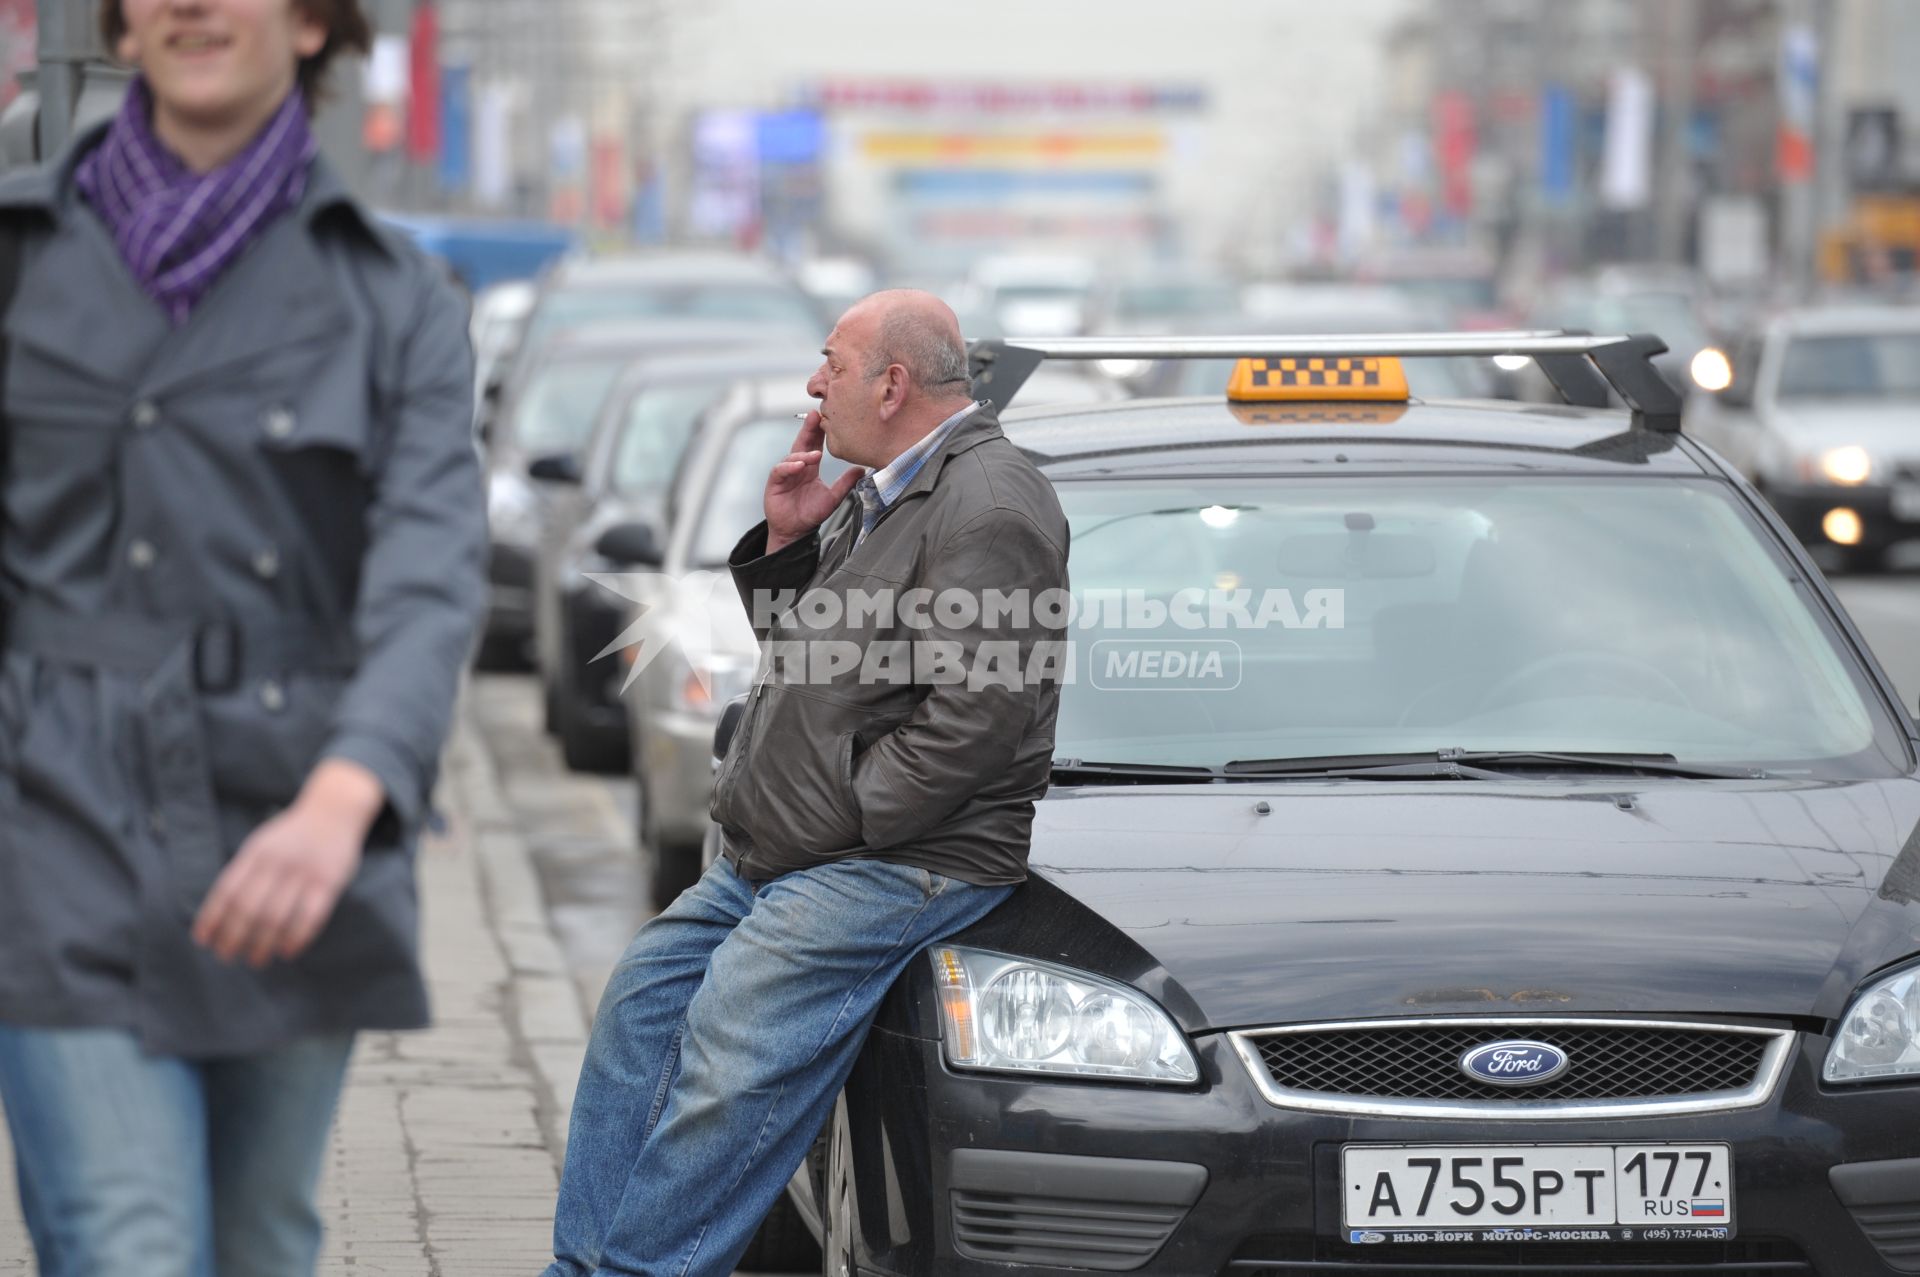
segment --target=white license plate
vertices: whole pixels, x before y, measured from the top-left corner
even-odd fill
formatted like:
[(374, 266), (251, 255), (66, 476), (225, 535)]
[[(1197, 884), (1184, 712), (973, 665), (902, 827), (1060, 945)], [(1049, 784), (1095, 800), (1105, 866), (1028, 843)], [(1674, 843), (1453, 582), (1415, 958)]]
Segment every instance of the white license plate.
[(1725, 1229), (1730, 1236), (1733, 1222), (1731, 1154), (1728, 1145), (1615, 1145), (1388, 1146), (1351, 1144), (1343, 1149), (1344, 1222), (1348, 1230), (1463, 1230), (1475, 1233), (1508, 1228), (1619, 1227), (1632, 1230)]
[(1890, 498), (1890, 512), (1893, 518), (1900, 521), (1920, 521), (1920, 484), (1895, 484), (1891, 491)]

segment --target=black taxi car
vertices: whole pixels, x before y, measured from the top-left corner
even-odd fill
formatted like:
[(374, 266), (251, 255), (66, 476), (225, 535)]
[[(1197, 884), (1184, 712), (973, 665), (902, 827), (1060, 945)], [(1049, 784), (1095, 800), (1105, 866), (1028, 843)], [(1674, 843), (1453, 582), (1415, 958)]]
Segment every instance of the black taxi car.
[[(1863, 1277), (1920, 1271), (1920, 793), (1914, 722), (1805, 552), (1744, 480), (1678, 428), (1678, 403), (1649, 365), (1656, 339), (1495, 335), (1128, 342), (1083, 339), (982, 349), (982, 393), (1004, 403), (1025, 368), (1045, 358), (1243, 357), (1228, 395), (1006, 413), (1005, 431), (1052, 476), (1073, 529), (1074, 659), (1060, 714), (1055, 780), (1035, 819), (1029, 882), (981, 923), (930, 950), (892, 990), (826, 1131), (788, 1191), (795, 1213), (821, 1238), (828, 1274), (1236, 1274), (1635, 1273)], [(1397, 357), (1529, 355), (1565, 390), (1568, 405), (1419, 401), (1407, 395)]]

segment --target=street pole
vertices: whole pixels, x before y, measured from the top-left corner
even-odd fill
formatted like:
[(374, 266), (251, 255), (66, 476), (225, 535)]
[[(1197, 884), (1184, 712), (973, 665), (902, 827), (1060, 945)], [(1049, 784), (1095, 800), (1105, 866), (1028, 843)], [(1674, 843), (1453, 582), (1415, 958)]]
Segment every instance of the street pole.
[(1664, 262), (1681, 262), (1685, 258), (1693, 201), (1693, 176), (1691, 158), (1691, 126), (1694, 107), (1693, 63), (1698, 39), (1698, 12), (1696, 0), (1665, 0), (1664, 74), (1668, 117), (1661, 157), (1659, 188), (1656, 197), (1657, 219), (1657, 257)]
[(91, 21), (93, 7), (84, 0), (38, 0), (38, 62), (37, 87), (39, 101), (38, 154), (43, 160), (57, 154), (72, 137), (86, 64), (101, 58)]
[(1809, 285), (1817, 286), (1820, 280), (1820, 249), (1824, 233), (1842, 221), (1845, 209), (1844, 123), (1839, 81), (1839, 12), (1834, 0), (1813, 0), (1812, 22), (1819, 53), (1819, 73), (1816, 88), (1813, 188), (1811, 202), (1811, 231), (1807, 265)]

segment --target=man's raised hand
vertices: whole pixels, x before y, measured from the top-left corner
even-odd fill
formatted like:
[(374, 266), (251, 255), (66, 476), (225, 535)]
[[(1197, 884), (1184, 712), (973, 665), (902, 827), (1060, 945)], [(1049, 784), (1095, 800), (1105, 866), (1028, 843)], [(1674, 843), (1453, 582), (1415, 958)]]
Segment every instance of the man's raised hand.
[(833, 511), (866, 473), (858, 468), (851, 468), (830, 488), (820, 480), (819, 471), (826, 434), (818, 410), (808, 413), (787, 457), (773, 466), (765, 488), (764, 507), (768, 529), (766, 552), (770, 554), (812, 533)]

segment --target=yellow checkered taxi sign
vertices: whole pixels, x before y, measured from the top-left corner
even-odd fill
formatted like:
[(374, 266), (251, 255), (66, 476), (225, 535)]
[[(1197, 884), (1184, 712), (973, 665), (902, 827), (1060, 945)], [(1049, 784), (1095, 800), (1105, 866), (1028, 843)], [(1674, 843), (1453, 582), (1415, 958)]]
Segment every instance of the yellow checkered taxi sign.
[(1247, 358), (1237, 361), (1227, 389), (1227, 398), (1233, 402), (1405, 402), (1410, 394), (1401, 361), (1390, 357), (1291, 357), (1287, 358)]

